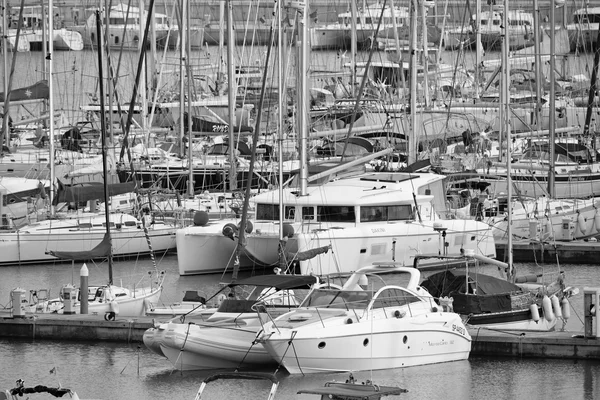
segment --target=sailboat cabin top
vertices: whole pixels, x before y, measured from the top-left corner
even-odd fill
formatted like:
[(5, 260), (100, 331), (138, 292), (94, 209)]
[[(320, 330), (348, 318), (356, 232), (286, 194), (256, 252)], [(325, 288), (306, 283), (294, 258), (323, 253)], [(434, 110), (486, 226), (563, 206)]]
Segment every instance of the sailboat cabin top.
[(417, 206), (421, 210), (444, 210), (444, 176), (432, 174), (387, 173), (372, 173), (326, 183), (322, 185), (308, 186), (306, 194), (301, 194), (299, 190), (289, 188), (283, 189), (283, 196), (280, 202), (278, 189), (254, 196), (256, 221), (278, 221), (280, 204), (283, 204), (284, 220), (288, 222), (299, 222), (309, 220), (317, 222), (339, 222), (354, 223), (392, 221), (407, 221), (415, 219)]

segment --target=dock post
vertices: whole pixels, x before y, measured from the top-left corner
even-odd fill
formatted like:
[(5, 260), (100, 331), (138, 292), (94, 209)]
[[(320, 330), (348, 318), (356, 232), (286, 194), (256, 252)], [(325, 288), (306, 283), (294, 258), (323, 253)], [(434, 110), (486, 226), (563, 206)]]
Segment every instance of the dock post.
[(12, 304), (12, 314), (14, 318), (24, 318), (26, 312), (23, 306), (23, 302), (25, 298), (25, 290), (21, 288), (15, 288), (10, 292)]
[(597, 338), (600, 334), (600, 321), (597, 316), (600, 303), (600, 288), (584, 287), (583, 291), (584, 293), (584, 338)]
[(84, 263), (80, 270), (80, 289), (79, 293), (80, 297), (80, 314), (88, 314), (88, 282), (89, 272), (86, 264)]

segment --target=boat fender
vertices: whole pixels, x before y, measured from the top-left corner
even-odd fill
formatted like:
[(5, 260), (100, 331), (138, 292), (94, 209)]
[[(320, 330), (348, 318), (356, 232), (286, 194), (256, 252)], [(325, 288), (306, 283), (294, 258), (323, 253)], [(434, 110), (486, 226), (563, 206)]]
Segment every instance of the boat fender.
[(547, 238), (551, 238), (550, 239), (554, 238), (554, 236), (553, 227), (550, 219), (548, 218), (547, 218), (545, 223), (545, 227)]
[(119, 313), (119, 304), (114, 299), (110, 304), (111, 311), (115, 313), (117, 316)]
[(594, 218), (594, 225), (597, 232), (600, 232), (600, 211), (599, 213), (597, 209)]
[(530, 307), (531, 316), (532, 320), (536, 322), (537, 323), (540, 319), (539, 311), (538, 308), (537, 304), (531, 304)]
[(562, 310), (563, 320), (566, 321), (570, 318), (570, 304), (567, 298), (563, 298), (561, 301), (561, 306)]
[(223, 227), (222, 232), (223, 235), (233, 240), (234, 239), (234, 235), (238, 232), (238, 228), (235, 224), (231, 223), (228, 223)]
[(294, 227), (288, 223), (284, 223), (282, 227), (282, 231), (284, 239), (285, 238), (291, 238), (294, 236), (295, 230), (294, 232)]
[[(247, 220), (246, 223), (246, 227), (245, 232), (249, 234), (250, 233), (253, 231), (253, 225), (251, 221), (249, 220)], [(238, 232), (239, 231), (241, 227), (241, 221), (240, 223), (237, 227)]]
[(220, 306), (226, 299), (227, 298), (225, 294), (222, 293), (217, 296), (217, 306)]
[(107, 321), (114, 321), (116, 317), (116, 314), (114, 312), (110, 311), (105, 313), (104, 318)]
[(583, 236), (584, 235), (585, 235), (587, 231), (586, 226), (586, 222), (584, 216), (580, 213), (578, 211), (578, 214), (577, 221), (579, 230)]
[(193, 222), (195, 226), (205, 226), (208, 224), (209, 220), (209, 214), (205, 211), (200, 210), (196, 212), (193, 217)]
[(558, 298), (556, 295), (552, 295), (550, 298), (552, 305), (552, 307), (553, 311), (557, 318), (562, 318), (562, 312), (559, 299)]
[(144, 315), (147, 311), (151, 311), (153, 309), (152, 306), (152, 305), (148, 299), (144, 299), (143, 302), (143, 311)]
[(550, 298), (546, 295), (545, 294), (542, 300), (542, 309), (544, 316), (547, 321), (552, 321), (556, 318), (552, 310), (552, 306)]

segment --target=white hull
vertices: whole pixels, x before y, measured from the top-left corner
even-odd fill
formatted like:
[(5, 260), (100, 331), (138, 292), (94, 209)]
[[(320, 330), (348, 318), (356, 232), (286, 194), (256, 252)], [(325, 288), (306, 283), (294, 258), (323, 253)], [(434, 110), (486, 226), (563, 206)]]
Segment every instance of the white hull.
[[(46, 253), (50, 251), (70, 252), (75, 251), (88, 251), (98, 245), (104, 237), (106, 230), (101, 222), (96, 222), (94, 226), (84, 225), (85, 219), (56, 220), (48, 220), (32, 224), (13, 232), (0, 233), (0, 265), (9, 265), (40, 262), (57, 261), (55, 257)], [(119, 229), (115, 228), (111, 230), (112, 254), (116, 257), (132, 256), (150, 253), (144, 230), (134, 224), (131, 226), (123, 226)], [(175, 248), (175, 228), (161, 223), (157, 223), (148, 229), (153, 252), (163, 252)], [(120, 215), (112, 214), (111, 221), (118, 223)], [(99, 215), (96, 219), (105, 217)]]
[[(434, 230), (434, 221), (410, 222), (399, 221), (394, 223), (343, 227), (343, 223), (330, 226), (322, 224), (318, 227), (302, 227), (292, 223), (296, 231), (307, 231), (296, 235), (286, 243), (286, 251), (293, 253), (305, 251), (323, 246), (332, 245), (331, 251), (300, 262), (301, 274), (315, 273), (321, 275), (338, 272), (352, 272), (365, 265), (377, 262), (394, 262), (411, 267), (415, 256), (421, 254), (437, 254), (443, 250), (443, 242), (439, 231)], [(477, 254), (495, 257), (495, 243), (488, 225), (474, 221), (467, 222), (463, 220), (440, 220), (435, 222), (446, 228), (447, 254), (459, 254), (462, 249), (472, 249)], [(271, 232), (266, 230), (268, 225), (255, 223), (255, 229), (261, 229), (261, 234), (248, 234), (245, 250), (258, 262), (265, 265), (278, 265), (278, 225), (271, 224)]]
[[(315, 330), (312, 335), (307, 329), (295, 330), (282, 328), (280, 333), (274, 332), (263, 345), (278, 363), (282, 363), (290, 374), (388, 369), (430, 364), (467, 359), (471, 348), (470, 337), (452, 331), (453, 324), (446, 313), (436, 313), (410, 318), (403, 318), (368, 320), (343, 326)], [(290, 351), (290, 343), (291, 336), (294, 351)], [(461, 325), (458, 316), (453, 314)]]
[[(88, 306), (88, 310), (89, 314), (96, 313), (100, 315), (110, 312), (115, 312), (119, 316), (144, 316), (149, 303), (153, 303), (158, 301), (162, 292), (162, 286), (151, 291), (148, 289), (139, 289), (131, 294), (136, 297), (117, 301), (118, 306), (117, 310), (112, 303), (90, 303)], [(79, 307), (76, 307), (77, 313), (79, 313)]]
[[(83, 50), (84, 46), (82, 36), (77, 32), (62, 28), (53, 30), (53, 45), (55, 50), (78, 51)], [(20, 34), (18, 51), (42, 50), (42, 30), (34, 30), (24, 29)], [(14, 51), (16, 40), (16, 29), (11, 29), (8, 31), (9, 39), (9, 50)]]
[[(222, 234), (223, 227), (228, 223), (238, 224), (237, 220), (221, 220), (216, 222), (211, 222), (206, 226), (191, 226), (177, 230), (176, 237), (176, 241), (178, 265), (180, 275), (206, 274), (215, 273), (221, 273), (226, 269), (234, 268), (235, 256), (237, 242)], [(250, 267), (254, 264), (247, 258), (242, 255), (240, 258), (240, 267)]]
[(221, 322), (215, 322), (219, 326), (208, 324), (202, 325), (169, 323), (160, 341), (160, 347), (162, 352), (169, 360), (176, 369), (183, 370), (215, 369), (222, 368), (236, 368), (242, 365), (263, 365), (273, 362), (272, 358), (260, 344), (252, 344), (261, 326), (253, 317), (249, 325), (245, 324), (246, 320), (233, 321), (228, 324)]

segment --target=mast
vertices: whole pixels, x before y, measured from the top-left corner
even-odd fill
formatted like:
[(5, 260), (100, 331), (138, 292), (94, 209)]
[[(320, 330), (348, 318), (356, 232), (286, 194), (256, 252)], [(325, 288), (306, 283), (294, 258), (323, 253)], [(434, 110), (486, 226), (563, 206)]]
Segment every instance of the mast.
[(555, 104), (556, 100), (555, 79), (555, 68), (556, 64), (555, 45), (555, 8), (556, 8), (554, 0), (551, 0), (550, 5), (550, 79), (549, 102), (549, 160), (548, 183), (548, 193), (550, 198), (555, 198), (555, 116)]
[[(248, 174), (248, 178), (246, 182), (242, 215), (239, 227), (238, 238), (236, 249), (234, 266), (232, 276), (232, 281), (237, 280), (240, 264), (239, 259), (245, 245), (245, 232), (248, 219), (248, 213), (251, 191), (252, 177), (254, 173), (254, 168), (256, 152), (262, 119), (262, 113), (265, 96), (268, 70), (267, 66), (269, 65), (273, 43), (273, 38), (275, 27), (275, 20), (273, 20), (270, 28), (265, 65), (262, 78), (260, 97), (258, 105), (258, 110), (255, 127), (253, 134), (252, 149), (253, 149), (249, 165)], [(230, 84), (230, 91), (231, 89), (231, 82)]]
[(354, 91), (355, 91), (357, 80), (356, 73), (356, 66), (357, 44), (357, 20), (356, 22), (357, 14), (357, 9), (356, 0), (350, 0), (351, 4), (351, 85), (353, 96), (355, 95)]
[[(180, 4), (179, 21), (180, 25), (179, 36), (180, 43), (179, 52), (180, 59), (179, 66), (179, 86), (179, 99), (180, 97), (179, 106), (179, 118), (180, 122), (179, 126), (180, 154), (183, 159), (185, 152), (184, 137), (185, 133), (184, 120), (185, 95), (184, 93), (185, 87), (184, 70), (186, 61), (185, 50), (185, 36), (186, 27), (184, 14), (185, 4), (186, 0), (181, 0)], [(193, 168), (190, 164), (189, 169)]]
[[(284, 257), (284, 247), (285, 245), (283, 231), (283, 220), (284, 216), (283, 197), (283, 151), (284, 129), (285, 124), (284, 119), (284, 112), (286, 105), (286, 96), (284, 74), (284, 64), (283, 60), (285, 55), (283, 43), (284, 32), (282, 28), (282, 15), (283, 9), (282, 4), (282, 0), (278, 0), (276, 5), (277, 9), (278, 43), (278, 61), (277, 65), (278, 69), (278, 106), (279, 110), (278, 121), (278, 128), (279, 132), (278, 139), (278, 173), (279, 213), (279, 265), (282, 271), (287, 270), (287, 261)], [(350, 1), (354, 4), (354, 0)]]
[(193, 157), (193, 132), (192, 109), (192, 95), (193, 73), (191, 67), (191, 38), (189, 34), (191, 25), (190, 22), (191, 0), (187, 0), (185, 12), (186, 16), (186, 31), (181, 34), (188, 37), (185, 41), (186, 45), (186, 72), (188, 85), (187, 86), (187, 96), (188, 100), (187, 107), (188, 145), (188, 164), (189, 168), (188, 175), (188, 196), (193, 199), (194, 193)]
[(501, 137), (504, 132), (507, 146), (506, 155), (507, 181), (507, 213), (508, 217), (507, 232), (508, 240), (507, 247), (508, 259), (507, 257), (508, 270), (506, 271), (508, 280), (513, 281), (514, 277), (513, 264), (512, 231), (512, 192), (511, 169), (511, 152), (509, 107), (510, 64), (509, 66), (508, 21), (509, 0), (504, 0), (503, 27), (504, 25), (504, 39), (502, 42), (502, 67), (503, 73), (501, 79), (502, 99), (503, 119), (501, 119)]
[(417, 161), (418, 148), (416, 134), (416, 89), (417, 85), (416, 60), (415, 51), (417, 47), (417, 28), (416, 5), (417, 0), (410, 0), (410, 43), (409, 48), (410, 90), (410, 127), (409, 148), (407, 166)]
[(534, 10), (534, 54), (535, 56), (534, 71), (536, 86), (536, 96), (535, 121), (536, 129), (539, 131), (541, 127), (542, 95), (542, 90), (543, 88), (541, 84), (542, 80), (542, 68), (539, 32), (540, 27), (539, 10), (539, 5), (538, 0), (534, 0), (533, 4)]
[[(49, 93), (48, 108), (49, 106), (49, 132), (48, 136), (49, 140), (49, 147), (50, 159), (54, 160), (54, 156), (55, 148), (54, 144), (55, 135), (54, 130), (55, 126), (54, 119), (53, 78), (53, 64), (52, 60), (53, 54), (53, 35), (48, 34), (49, 38), (47, 48), (48, 52), (45, 58), (47, 65), (47, 74)], [(50, 194), (49, 198), (50, 204), (50, 213), (53, 217), (55, 213), (54, 204), (55, 191), (54, 180), (56, 178), (55, 173), (55, 163), (51, 160), (50, 165)], [(49, 0), (48, 5), (48, 33), (53, 32), (53, 0)]]
[[(6, 101), (9, 97), (9, 87), (8, 64), (8, 35), (4, 34), (2, 37), (2, 42), (3, 68), (4, 73), (3, 78), (3, 91), (5, 94), (5, 102), (3, 110), (3, 120), (2, 131), (0, 135), (0, 155), (4, 153), (3, 151), (4, 141), (6, 137), (8, 142), (8, 121), (9, 113), (7, 107)], [(2, 17), (2, 22), (3, 32), (7, 32), (7, 0), (3, 0), (2, 9), (3, 10)], [(18, 35), (17, 40), (18, 42)]]
[[(231, 0), (227, 0), (227, 64), (228, 86), (228, 92), (229, 132), (229, 160), (230, 164), (229, 171), (229, 188), (232, 192), (237, 189), (236, 152), (234, 126), (235, 128), (235, 117), (236, 95), (237, 89), (234, 65), (234, 54), (233, 56), (234, 42), (233, 15), (233, 6)], [(247, 178), (251, 183), (252, 177), (250, 173)], [(258, 113), (262, 111), (259, 108)]]
[(96, 10), (96, 30), (98, 47), (97, 51), (98, 55), (98, 60), (100, 103), (100, 114), (102, 153), (103, 180), (104, 188), (105, 221), (106, 227), (106, 233), (109, 239), (110, 244), (108, 252), (108, 258), (109, 286), (113, 284), (112, 255), (112, 246), (110, 234), (110, 220), (108, 192), (108, 170), (106, 160), (107, 147), (106, 144), (106, 123), (104, 114), (105, 106), (103, 72), (103, 62), (102, 58), (103, 46), (102, 33), (100, 11)]
[(299, 140), (300, 170), (299, 180), (300, 186), (300, 195), (305, 196), (307, 192), (308, 180), (308, 169), (307, 162), (308, 158), (307, 149), (308, 123), (308, 87), (309, 65), (310, 67), (309, 57), (310, 43), (308, 9), (308, 1), (300, 2), (301, 9), (299, 11), (301, 15), (302, 34), (300, 44), (298, 47), (300, 51), (300, 72), (298, 79), (300, 80), (298, 88), (300, 99), (297, 109), (298, 126), (300, 135)]

